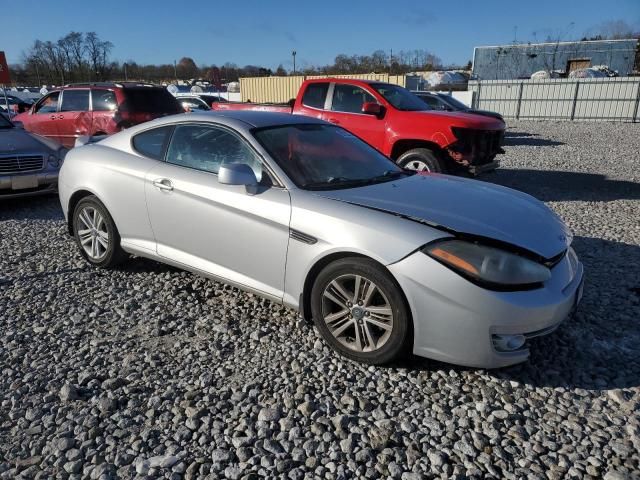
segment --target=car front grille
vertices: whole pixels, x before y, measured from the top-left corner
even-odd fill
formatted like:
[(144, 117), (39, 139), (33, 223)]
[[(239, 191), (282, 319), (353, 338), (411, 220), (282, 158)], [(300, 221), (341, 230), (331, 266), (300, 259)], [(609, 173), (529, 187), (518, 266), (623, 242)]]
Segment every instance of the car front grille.
[(6, 174), (30, 172), (40, 170), (44, 168), (44, 157), (40, 155), (16, 155), (8, 156), (0, 156), (0, 174)]

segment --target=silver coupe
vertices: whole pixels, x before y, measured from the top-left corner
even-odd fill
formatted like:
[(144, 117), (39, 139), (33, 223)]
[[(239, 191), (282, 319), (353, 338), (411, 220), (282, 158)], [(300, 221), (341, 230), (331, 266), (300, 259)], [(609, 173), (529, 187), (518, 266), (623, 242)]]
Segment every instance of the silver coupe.
[(111, 267), (131, 254), (157, 260), (248, 290), (298, 310), (306, 319), (312, 319), (327, 343), (346, 358), (379, 365), (407, 353), (462, 365), (489, 368), (511, 365), (528, 359), (530, 338), (553, 332), (574, 310), (582, 293), (583, 268), (571, 247), (572, 235), (562, 221), (546, 205), (523, 193), (487, 183), (437, 174), (420, 174), (404, 170), (346, 130), (312, 118), (267, 112), (232, 111), (175, 115), (139, 125), (95, 143), (88, 143), (69, 152), (60, 174), (59, 195), (69, 228), (86, 260), (97, 267)]

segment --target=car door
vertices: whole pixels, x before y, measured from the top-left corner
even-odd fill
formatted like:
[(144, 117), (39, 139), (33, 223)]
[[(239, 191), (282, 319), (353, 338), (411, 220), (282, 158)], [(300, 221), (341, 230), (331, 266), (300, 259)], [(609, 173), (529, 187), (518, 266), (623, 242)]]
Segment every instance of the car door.
[(37, 102), (30, 114), (21, 116), (21, 120), (26, 130), (50, 138), (59, 142), (57, 127), (58, 113), (58, 108), (60, 92), (56, 91), (45, 96)]
[(115, 124), (113, 119), (118, 105), (116, 95), (114, 91), (109, 89), (93, 88), (91, 92), (92, 129), (90, 135), (108, 134), (113, 133)]
[[(158, 254), (171, 260), (258, 291), (279, 300), (283, 295), (286, 254), (289, 239), (290, 199), (288, 191), (273, 185), (273, 177), (269, 174), (260, 157), (238, 133), (222, 126), (188, 123), (176, 126), (167, 149), (165, 161), (148, 173), (145, 187), (149, 216), (156, 242)], [(247, 187), (219, 184), (217, 174), (219, 166), (226, 163), (245, 163), (251, 166), (262, 184), (254, 191), (247, 191)]]
[(376, 102), (376, 99), (369, 93), (359, 86), (348, 84), (334, 84), (329, 106), (323, 117), (327, 121), (341, 126), (367, 142), (379, 150), (384, 143), (385, 127), (385, 123), (383, 118), (373, 115), (361, 113), (364, 102)]
[(63, 91), (56, 127), (60, 141), (65, 147), (70, 148), (74, 146), (77, 137), (92, 134), (92, 114), (90, 110), (90, 89), (67, 89)]

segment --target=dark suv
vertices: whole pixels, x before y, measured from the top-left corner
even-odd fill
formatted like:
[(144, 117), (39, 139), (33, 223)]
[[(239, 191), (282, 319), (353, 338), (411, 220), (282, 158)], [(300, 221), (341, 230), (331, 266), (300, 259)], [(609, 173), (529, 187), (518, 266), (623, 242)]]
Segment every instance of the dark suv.
[(12, 120), (22, 122), (26, 130), (55, 140), (67, 147), (73, 147), (77, 137), (111, 134), (132, 126), (158, 117), (185, 112), (177, 100), (163, 87), (137, 83), (87, 83), (83, 84), (71, 84), (54, 90), (43, 97), (28, 111), (17, 116)]

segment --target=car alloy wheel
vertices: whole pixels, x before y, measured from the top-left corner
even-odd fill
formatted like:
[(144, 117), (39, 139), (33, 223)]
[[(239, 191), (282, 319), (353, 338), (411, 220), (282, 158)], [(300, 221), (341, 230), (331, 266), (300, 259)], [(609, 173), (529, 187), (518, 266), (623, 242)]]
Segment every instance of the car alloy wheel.
[(322, 312), (323, 320), (332, 336), (341, 344), (347, 348), (356, 352), (371, 352), (379, 349), (385, 345), (391, 336), (394, 325), (394, 319), (393, 310), (389, 301), (383, 291), (371, 280), (361, 275), (355, 274), (346, 274), (334, 278), (324, 289), (322, 301)]
[(78, 217), (79, 224), (77, 232), (80, 244), (86, 253), (92, 260), (97, 262), (104, 258), (108, 251), (110, 238), (106, 223), (104, 218), (98, 210), (92, 206), (86, 205), (80, 211)]
[(121, 246), (119, 233), (110, 214), (104, 205), (94, 195), (89, 195), (78, 202), (73, 210), (72, 221), (74, 237), (84, 258), (92, 265), (102, 268), (110, 268), (125, 260), (128, 256)]

